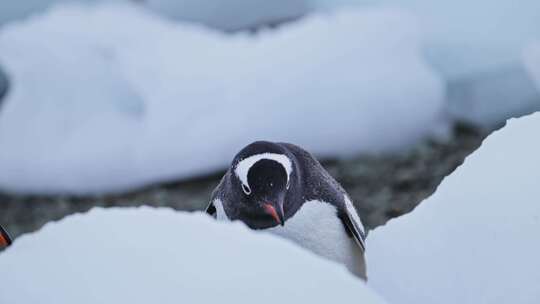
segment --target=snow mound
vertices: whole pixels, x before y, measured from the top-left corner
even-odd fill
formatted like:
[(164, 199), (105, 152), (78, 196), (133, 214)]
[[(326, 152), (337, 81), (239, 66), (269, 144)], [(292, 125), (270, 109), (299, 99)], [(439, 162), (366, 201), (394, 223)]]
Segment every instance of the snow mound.
[(227, 30), (236, 30), (256, 27), (262, 24), (267, 24), (271, 25), (301, 17), (314, 9), (312, 0), (230, 0), (226, 1), (218, 0), (147, 0), (141, 3), (146, 7), (160, 14), (176, 20), (185, 21), (189, 21), (203, 24), (213, 28)]
[(345, 7), (349, 8), (387, 5), (391, 5), (408, 10), (418, 17), (425, 39), (426, 54), (432, 64), (449, 80), (497, 70), (519, 62), (522, 49), (534, 38), (540, 38), (540, 2), (536, 0), (522, 0), (517, 7), (514, 0), (477, 0), (473, 2), (465, 0), (448, 1), (444, 2), (428, 0), (279, 0), (272, 1), (256, 0), (230, 0), (226, 2), (215, 0), (146, 0), (144, 5), (162, 14), (180, 20), (187, 20), (201, 23), (217, 28), (230, 30), (248, 27), (257, 24), (268, 22), (273, 23), (316, 12), (336, 10)]
[(540, 38), (540, 2), (536, 0), (522, 0), (517, 7), (514, 0), (479, 0), (473, 1), (463, 0), (447, 1), (417, 0), (312, 0), (319, 9), (326, 3), (328, 8), (334, 8), (342, 6), (368, 6), (393, 5), (408, 10), (418, 18), (425, 35), (425, 41), (426, 53), (431, 63), (449, 79), (453, 79), (483, 72), (495, 70), (499, 67), (505, 67), (513, 63), (519, 63), (523, 49), (531, 40)]
[(273, 303), (277, 301), (287, 303), (328, 303), (334, 301), (357, 301), (363, 303), (384, 303), (363, 282), (355, 278), (343, 267), (320, 258), (286, 241), (264, 233), (255, 232), (239, 223), (219, 223), (203, 214), (187, 214), (165, 209), (131, 209), (93, 210), (87, 215), (78, 215), (67, 218), (56, 224), (50, 224), (37, 233), (21, 237), (6, 251), (0, 255), (1, 285), (0, 303), (20, 304), (33, 303), (53, 304), (74, 303), (209, 303)]
[(275, 0), (271, 1), (261, 0), (231, 0), (225, 1), (215, 0), (97, 0), (26, 0), (22, 1), (3, 1), (0, 11), (0, 26), (14, 21), (23, 19), (34, 14), (38, 14), (52, 6), (60, 4), (71, 3), (128, 2), (135, 2), (146, 8), (162, 15), (176, 20), (200, 23), (207, 26), (223, 30), (232, 30), (243, 29), (264, 24), (273, 24), (297, 18), (316, 9), (317, 3), (312, 0)]
[(535, 82), (539, 91), (540, 91), (540, 41), (528, 47), (525, 53), (525, 57), (526, 65), (528, 71), (531, 75)]
[(506, 122), (508, 118), (520, 117), (540, 110), (540, 91), (524, 64), (501, 67), (496, 70), (468, 76), (449, 82), (447, 87), (449, 111), (454, 119), (467, 122), (488, 129), (497, 129)]
[(412, 213), (397, 219), (372, 232), (369, 239), (369, 284), (389, 301), (400, 303), (537, 303), (540, 298), (540, 233), (540, 211), (538, 182), (540, 178), (540, 145), (538, 138), (540, 127), (540, 113), (525, 118), (510, 121), (508, 126), (488, 138), (481, 148), (466, 160), (465, 164), (443, 182), (435, 194), (424, 202)]
[(97, 5), (56, 7), (47, 14), (0, 29), (0, 59), (11, 78), (11, 88), (0, 115), (0, 188), (11, 191), (45, 193), (66, 192), (79, 194), (125, 190), (166, 179), (191, 177), (226, 167), (236, 152), (251, 141), (262, 140), (293, 142), (322, 157), (339, 157), (362, 152), (391, 151), (402, 148), (447, 126), (442, 116), (444, 101), (442, 84), (421, 58), (418, 31), (413, 18), (403, 11), (392, 9), (353, 10), (333, 15), (308, 18), (284, 31), (267, 32), (255, 37), (247, 35), (225, 35), (198, 27), (181, 25), (161, 19), (134, 5), (103, 4)]

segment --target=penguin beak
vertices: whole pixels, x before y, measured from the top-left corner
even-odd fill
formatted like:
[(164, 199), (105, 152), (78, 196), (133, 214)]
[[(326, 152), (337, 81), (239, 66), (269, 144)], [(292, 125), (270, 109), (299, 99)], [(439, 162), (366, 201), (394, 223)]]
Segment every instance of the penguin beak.
[(266, 212), (267, 213), (272, 216), (275, 221), (282, 226), (284, 226), (284, 219), (283, 202), (280, 202), (276, 204), (268, 203), (264, 203), (263, 206)]

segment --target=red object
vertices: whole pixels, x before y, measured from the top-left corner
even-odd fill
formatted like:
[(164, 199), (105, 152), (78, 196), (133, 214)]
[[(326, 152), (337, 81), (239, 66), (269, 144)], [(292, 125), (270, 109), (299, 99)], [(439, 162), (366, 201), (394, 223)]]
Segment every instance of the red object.
[(3, 228), (4, 227), (0, 226), (0, 249), (6, 247), (8, 247), (12, 243), (11, 239), (7, 233)]

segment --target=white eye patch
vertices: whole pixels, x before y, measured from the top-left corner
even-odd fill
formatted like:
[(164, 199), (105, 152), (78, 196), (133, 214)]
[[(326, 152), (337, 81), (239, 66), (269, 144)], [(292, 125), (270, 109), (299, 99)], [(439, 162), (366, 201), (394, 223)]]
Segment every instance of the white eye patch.
[(254, 155), (244, 159), (237, 164), (234, 171), (236, 175), (243, 184), (243, 191), (248, 195), (252, 192), (248, 182), (248, 173), (251, 167), (260, 160), (264, 159), (273, 160), (281, 164), (285, 170), (287, 174), (287, 187), (289, 183), (289, 178), (292, 171), (292, 165), (290, 160), (287, 156), (283, 154), (271, 153), (264, 153), (260, 154)]

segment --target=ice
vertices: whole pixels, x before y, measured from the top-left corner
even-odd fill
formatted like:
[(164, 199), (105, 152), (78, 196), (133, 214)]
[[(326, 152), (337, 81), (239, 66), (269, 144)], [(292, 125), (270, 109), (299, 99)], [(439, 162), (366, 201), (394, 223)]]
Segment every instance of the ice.
[(230, 35), (164, 20), (134, 5), (103, 4), (90, 6), (61, 6), (24, 22), (3, 27), (0, 31), (0, 59), (11, 78), (11, 87), (0, 114), (0, 188), (7, 191), (45, 193), (63, 192), (80, 194), (122, 191), (146, 184), (174, 178), (186, 178), (225, 168), (239, 149), (254, 140), (288, 141), (299, 145), (321, 157), (341, 157), (363, 152), (396, 151), (446, 128), (443, 85), (421, 57), (418, 30), (412, 17), (399, 9), (361, 9), (308, 18), (282, 31), (264, 32), (255, 37), (245, 34)]
[(368, 239), (368, 270), (369, 284), (391, 303), (493, 303), (537, 303), (540, 298), (540, 234), (540, 210), (538, 181), (540, 177), (540, 143), (537, 138), (540, 127), (540, 113), (509, 122), (507, 126), (489, 137), (478, 151), (471, 155), (457, 171), (445, 179), (434, 195), (425, 201), (410, 214), (391, 221), (387, 225), (372, 232)]
[(239, 223), (218, 223), (206, 215), (182, 213), (166, 209), (96, 209), (85, 215), (72, 216), (57, 223), (49, 224), (39, 232), (20, 237), (8, 250), (0, 254), (1, 285), (0, 303), (20, 304), (35, 303), (47, 304), (144, 303), (255, 303), (302, 303), (357, 302), (365, 304), (384, 303), (381, 299), (360, 280), (355, 278), (342, 266), (318, 257), (289, 242), (266, 233), (256, 232)]

